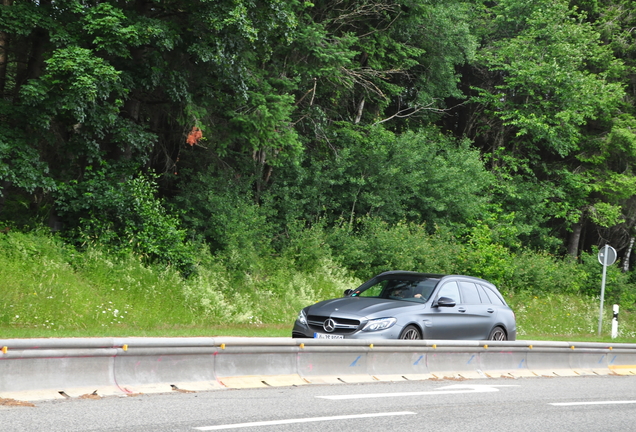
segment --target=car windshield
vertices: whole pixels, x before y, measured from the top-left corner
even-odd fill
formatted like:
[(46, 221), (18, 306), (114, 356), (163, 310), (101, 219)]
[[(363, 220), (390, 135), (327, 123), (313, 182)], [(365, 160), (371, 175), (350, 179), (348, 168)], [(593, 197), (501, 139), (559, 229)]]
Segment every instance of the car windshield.
[(350, 295), (353, 297), (370, 297), (399, 300), (424, 302), (429, 299), (439, 279), (426, 277), (397, 276), (393, 277), (378, 279), (373, 279), (360, 286)]

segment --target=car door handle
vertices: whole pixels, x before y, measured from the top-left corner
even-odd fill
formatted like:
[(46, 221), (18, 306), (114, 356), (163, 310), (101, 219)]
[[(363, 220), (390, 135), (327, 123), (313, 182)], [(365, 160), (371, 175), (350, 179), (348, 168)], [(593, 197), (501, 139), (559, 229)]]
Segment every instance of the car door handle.
[(462, 307), (461, 307), (457, 309), (459, 310), (458, 311), (462, 313), (466, 312), (466, 309)]
[(494, 309), (490, 308), (488, 308), (487, 311), (489, 313), (494, 313)]

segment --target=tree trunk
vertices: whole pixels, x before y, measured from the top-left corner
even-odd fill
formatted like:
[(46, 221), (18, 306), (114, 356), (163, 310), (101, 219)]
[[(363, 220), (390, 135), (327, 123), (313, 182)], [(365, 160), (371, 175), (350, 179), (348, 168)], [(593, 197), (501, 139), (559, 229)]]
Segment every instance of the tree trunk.
[(4, 32), (0, 32), (0, 95), (4, 96), (3, 95), (6, 84), (7, 58), (7, 50), (9, 43), (8, 35)]
[(0, 215), (4, 209), (5, 203), (6, 202), (7, 190), (10, 186), (12, 184), (8, 181), (3, 179), (0, 191)]
[[(4, 92), (6, 85), (6, 81), (7, 67), (8, 57), (7, 53), (9, 48), (9, 38), (8, 34), (4, 32), (0, 32), (0, 97), (4, 97)], [(4, 7), (10, 6), (12, 0), (3, 0), (2, 3)]]
[(578, 257), (578, 252), (581, 235), (583, 226), (582, 222), (579, 221), (573, 225), (572, 229), (573, 229), (569, 239), (568, 250), (568, 254), (573, 257)]
[[(44, 54), (46, 50), (46, 46), (49, 41), (49, 35), (48, 30), (39, 27), (34, 29), (25, 41), (24, 49), (19, 49), (12, 47), (16, 52), (17, 59), (16, 76), (16, 83), (14, 87), (14, 101), (18, 101), (21, 87), (30, 79), (36, 79), (41, 76), (44, 64)], [(39, 5), (46, 8), (51, 5), (51, 0), (42, 0)]]
[(629, 270), (630, 264), (630, 260), (631, 252), (633, 248), (636, 239), (633, 235), (630, 238), (629, 244), (624, 257), (623, 260), (622, 272), (628, 272)]
[(362, 98), (358, 105), (357, 110), (356, 118), (355, 119), (354, 124), (358, 124), (360, 121), (362, 117), (364, 105), (365, 103), (365, 99), (363, 96)]
[(28, 61), (26, 73), (26, 79), (36, 79), (41, 76), (44, 64), (44, 54), (46, 49), (46, 45), (49, 39), (49, 34), (47, 30), (42, 28), (37, 28), (32, 35), (32, 42), (30, 55)]

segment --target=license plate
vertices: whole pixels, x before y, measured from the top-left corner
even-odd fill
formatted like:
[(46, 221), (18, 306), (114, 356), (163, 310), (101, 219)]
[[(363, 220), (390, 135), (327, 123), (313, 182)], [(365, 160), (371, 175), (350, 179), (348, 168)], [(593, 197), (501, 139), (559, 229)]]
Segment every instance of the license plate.
[(342, 335), (324, 334), (318, 333), (314, 333), (314, 338), (317, 339), (344, 339), (344, 336)]

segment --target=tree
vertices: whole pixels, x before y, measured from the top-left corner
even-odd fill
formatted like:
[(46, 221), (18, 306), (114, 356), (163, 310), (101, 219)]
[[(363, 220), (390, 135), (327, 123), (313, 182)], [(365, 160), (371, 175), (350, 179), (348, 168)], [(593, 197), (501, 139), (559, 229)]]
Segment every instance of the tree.
[[(596, 148), (622, 106), (625, 95), (623, 81), (625, 66), (600, 39), (600, 35), (591, 23), (585, 21), (585, 15), (569, 7), (567, 2), (535, 2), (507, 0), (485, 10), (492, 18), (492, 27), (485, 35), (473, 76), (481, 77), (474, 88), (474, 114), (480, 118), (467, 121), (465, 131), (476, 140), (489, 155), (493, 171), (499, 175), (503, 191), (508, 192), (511, 178), (517, 177), (521, 184), (540, 185), (540, 193), (534, 197), (545, 213), (529, 223), (537, 229), (545, 221), (553, 225), (559, 218), (565, 223), (563, 228), (577, 230), (587, 209), (591, 209), (600, 198), (594, 191), (598, 169), (609, 173), (610, 168), (596, 166), (594, 173), (582, 161)], [(506, 209), (515, 209), (514, 196), (500, 194)], [(575, 255), (578, 248), (578, 237), (573, 235), (568, 250)]]
[(342, 219), (352, 224), (359, 217), (372, 216), (393, 224), (404, 221), (426, 224), (433, 230), (436, 224), (463, 227), (472, 223), (488, 214), (488, 191), (492, 181), (491, 175), (485, 170), (478, 151), (471, 147), (469, 140), (456, 140), (446, 137), (435, 128), (397, 134), (378, 127), (352, 127), (344, 123), (331, 141), (338, 150), (337, 154), (314, 155), (299, 166), (290, 167), (276, 177), (272, 192), (277, 214), (297, 219), (314, 221), (324, 217), (329, 223)]

